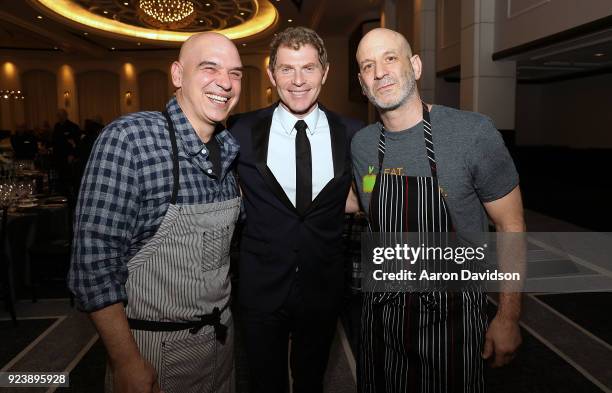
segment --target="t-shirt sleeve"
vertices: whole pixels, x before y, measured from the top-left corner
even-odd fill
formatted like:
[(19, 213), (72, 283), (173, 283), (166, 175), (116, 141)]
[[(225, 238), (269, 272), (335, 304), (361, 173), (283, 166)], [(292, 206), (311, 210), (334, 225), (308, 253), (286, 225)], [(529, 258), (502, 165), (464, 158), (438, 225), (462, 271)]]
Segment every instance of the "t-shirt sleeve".
[(515, 188), (519, 183), (519, 177), (513, 161), (505, 145), (500, 133), (494, 126), (492, 122), (489, 118), (485, 118), (477, 129), (475, 135), (475, 139), (468, 150), (466, 160), (472, 176), (475, 189), (479, 197), (482, 202), (490, 202), (502, 198)]

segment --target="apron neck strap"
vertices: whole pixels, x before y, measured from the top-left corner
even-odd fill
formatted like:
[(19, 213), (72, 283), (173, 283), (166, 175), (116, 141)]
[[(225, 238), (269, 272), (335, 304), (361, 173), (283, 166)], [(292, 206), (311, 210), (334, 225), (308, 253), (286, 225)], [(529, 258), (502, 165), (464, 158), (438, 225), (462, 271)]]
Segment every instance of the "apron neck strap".
[[(430, 118), (430, 114), (427, 105), (422, 101), (423, 121), (424, 141), (429, 164), (430, 165), (432, 177), (437, 178), (437, 172), (434, 148), (432, 134), (432, 128)], [(381, 126), (378, 147), (379, 174), (382, 172), (383, 163), (386, 150), (386, 142), (384, 126)]]
[(174, 125), (172, 120), (168, 112), (164, 109), (163, 114), (165, 116), (168, 127), (171, 145), (172, 149), (173, 177), (173, 187), (172, 194), (170, 202), (172, 205), (176, 204), (176, 201), (179, 188), (179, 170), (178, 151), (176, 139), (176, 133)]

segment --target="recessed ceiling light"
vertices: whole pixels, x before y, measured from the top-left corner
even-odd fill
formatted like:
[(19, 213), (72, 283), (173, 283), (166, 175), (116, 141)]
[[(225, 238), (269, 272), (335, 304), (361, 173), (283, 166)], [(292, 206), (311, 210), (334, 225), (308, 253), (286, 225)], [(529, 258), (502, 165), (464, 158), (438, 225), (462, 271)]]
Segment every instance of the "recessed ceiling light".
[(603, 53), (595, 53), (594, 56), (597, 57), (601, 57), (606, 55)]
[(87, 36), (88, 34), (88, 32), (84, 32), (83, 35)]
[(43, 19), (44, 18), (40, 15), (38, 15), (37, 18), (37, 19), (41, 20), (39, 19)]
[(141, 46), (141, 43), (139, 42), (137, 42), (137, 46)]
[(113, 51), (117, 48), (114, 47), (109, 48)]
[(199, 20), (199, 23), (204, 23), (204, 20)]
[(244, 12), (240, 12), (240, 15), (245, 15), (245, 13)]
[(58, 50), (59, 48), (56, 46), (53, 47), (54, 50)]
[(127, 6), (130, 4), (127, 2), (122, 3), (126, 6)]
[(106, 10), (103, 11), (104, 14), (108, 14), (108, 11)]
[(209, 7), (212, 5), (210, 3), (206, 3), (205, 6)]
[(290, 23), (294, 21), (291, 19), (286, 20)]
[(243, 43), (242, 46), (245, 47), (248, 45), (245, 43)]

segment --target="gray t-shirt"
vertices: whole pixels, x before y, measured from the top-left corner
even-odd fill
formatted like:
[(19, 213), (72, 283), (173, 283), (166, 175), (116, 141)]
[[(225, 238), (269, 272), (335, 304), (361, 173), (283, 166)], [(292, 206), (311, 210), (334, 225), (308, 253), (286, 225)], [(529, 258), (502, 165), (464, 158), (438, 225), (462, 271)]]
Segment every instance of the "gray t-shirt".
[[(496, 200), (506, 195), (518, 185), (519, 180), (517, 171), (500, 135), (489, 118), (483, 115), (438, 105), (434, 105), (430, 111), (433, 139), (439, 183), (444, 191), (454, 226), (457, 231), (474, 232), (488, 231), (488, 220), (482, 203)], [(386, 152), (383, 164), (383, 170), (392, 174), (412, 176), (432, 176), (426, 153), (423, 132), (423, 123), (422, 122), (407, 130), (396, 132), (386, 132)], [(378, 174), (378, 158), (377, 149), (381, 125), (377, 123), (368, 126), (357, 132), (352, 141), (352, 156), (355, 180), (363, 209), (367, 212), (371, 194), (364, 191), (364, 177)], [(365, 181), (367, 191), (368, 183), (372, 184), (373, 177), (369, 176)]]

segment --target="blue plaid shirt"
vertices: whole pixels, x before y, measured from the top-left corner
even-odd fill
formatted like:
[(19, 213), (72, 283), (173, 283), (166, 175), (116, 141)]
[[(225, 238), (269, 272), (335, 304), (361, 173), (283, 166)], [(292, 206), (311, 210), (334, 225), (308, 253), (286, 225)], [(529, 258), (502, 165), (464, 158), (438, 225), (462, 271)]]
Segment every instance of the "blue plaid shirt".
[[(171, 144), (165, 118), (161, 112), (137, 112), (117, 119), (106, 127), (94, 145), (82, 182), (75, 217), (75, 230), (68, 284), (77, 299), (80, 310), (91, 312), (119, 302), (127, 302), (125, 286), (128, 275), (127, 263), (157, 231), (168, 208), (173, 187)], [(213, 166), (204, 150), (205, 145), (199, 138), (175, 99), (171, 98), (166, 107), (175, 125), (180, 167), (180, 186), (176, 204), (199, 204), (223, 201), (237, 197), (239, 193), (232, 170), (239, 148), (238, 143), (226, 129), (215, 135), (220, 147), (222, 172), (217, 178), (208, 172)]]

